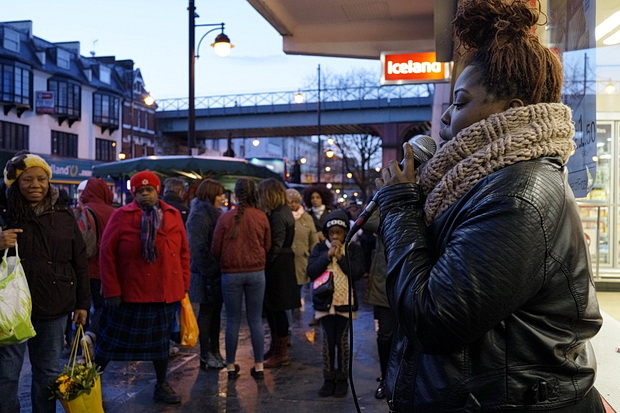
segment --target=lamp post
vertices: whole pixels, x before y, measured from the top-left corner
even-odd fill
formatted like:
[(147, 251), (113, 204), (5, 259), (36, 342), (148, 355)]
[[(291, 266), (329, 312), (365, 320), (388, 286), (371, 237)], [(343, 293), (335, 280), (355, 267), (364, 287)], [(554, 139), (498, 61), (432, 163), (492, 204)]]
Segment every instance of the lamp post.
[[(215, 52), (220, 56), (225, 56), (229, 54), (232, 46), (229, 39), (224, 33), (224, 23), (210, 24), (196, 24), (195, 18), (200, 16), (196, 15), (195, 0), (189, 0), (188, 10), (189, 14), (189, 91), (188, 114), (188, 135), (187, 139), (189, 155), (192, 155), (192, 149), (195, 144), (195, 59), (200, 56), (195, 52), (199, 51), (200, 45), (203, 39), (210, 33), (216, 30), (221, 30), (221, 33), (216, 37), (215, 41), (211, 46), (215, 47)], [(217, 26), (206, 32), (201, 38), (198, 44), (198, 48), (195, 47), (195, 31), (196, 27), (212, 27)]]
[(318, 138), (317, 149), (317, 182), (320, 183), (321, 181), (321, 159), (322, 155), (321, 132), (321, 84), (320, 63), (317, 68), (318, 81), (317, 98), (317, 134)]

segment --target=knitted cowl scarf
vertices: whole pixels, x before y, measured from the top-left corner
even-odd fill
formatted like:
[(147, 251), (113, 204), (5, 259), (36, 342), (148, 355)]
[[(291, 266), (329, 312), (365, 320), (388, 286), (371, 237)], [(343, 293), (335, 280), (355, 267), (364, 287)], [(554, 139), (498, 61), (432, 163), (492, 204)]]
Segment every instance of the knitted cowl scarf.
[(479, 181), (492, 173), (515, 163), (547, 156), (560, 156), (565, 164), (574, 150), (572, 114), (569, 107), (560, 103), (540, 103), (511, 109), (493, 115), (462, 130), (451, 140), (444, 145), (419, 171), (419, 181), (426, 198), (424, 209), (426, 220), (429, 225)]

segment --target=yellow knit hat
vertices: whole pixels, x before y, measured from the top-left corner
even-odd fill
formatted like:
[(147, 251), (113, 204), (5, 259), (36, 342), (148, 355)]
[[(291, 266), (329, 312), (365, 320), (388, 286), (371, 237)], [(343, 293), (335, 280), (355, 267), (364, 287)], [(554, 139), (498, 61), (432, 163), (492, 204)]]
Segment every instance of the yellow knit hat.
[(26, 151), (20, 151), (6, 163), (4, 170), (4, 182), (9, 188), (26, 169), (33, 167), (41, 167), (47, 174), (51, 180), (52, 172), (48, 163), (42, 158), (36, 154), (32, 154)]

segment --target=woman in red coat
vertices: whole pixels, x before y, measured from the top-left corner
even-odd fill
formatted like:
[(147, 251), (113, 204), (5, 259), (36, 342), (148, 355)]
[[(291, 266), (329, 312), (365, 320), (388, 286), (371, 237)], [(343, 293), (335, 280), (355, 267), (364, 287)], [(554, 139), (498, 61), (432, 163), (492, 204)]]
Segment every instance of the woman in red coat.
[(104, 368), (110, 360), (153, 360), (157, 378), (154, 395), (154, 400), (172, 404), (180, 403), (181, 399), (166, 381), (169, 347), (170, 322), (174, 313), (174, 304), (182, 299), (189, 288), (189, 249), (184, 225), (179, 211), (159, 199), (160, 180), (151, 171), (143, 171), (134, 175), (131, 180), (131, 191), (135, 198), (131, 203), (116, 210), (109, 220), (102, 237), (100, 251), (101, 278), (105, 305), (100, 324), (99, 336), (96, 342), (96, 363)]

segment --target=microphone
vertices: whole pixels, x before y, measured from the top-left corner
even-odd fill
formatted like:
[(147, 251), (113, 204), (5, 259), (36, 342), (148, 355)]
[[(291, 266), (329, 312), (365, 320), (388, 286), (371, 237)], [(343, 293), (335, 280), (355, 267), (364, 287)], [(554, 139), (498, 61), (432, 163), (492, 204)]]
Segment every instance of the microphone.
[[(412, 146), (414, 154), (414, 165), (417, 168), (432, 158), (438, 148), (435, 142), (430, 136), (424, 135), (417, 135), (409, 140), (409, 144)], [(358, 217), (345, 239), (345, 244), (349, 243), (355, 234), (368, 220), (378, 207), (375, 199), (378, 195), (376, 194)], [(404, 158), (400, 163), (401, 169), (404, 167)]]

